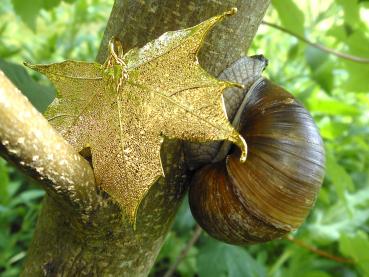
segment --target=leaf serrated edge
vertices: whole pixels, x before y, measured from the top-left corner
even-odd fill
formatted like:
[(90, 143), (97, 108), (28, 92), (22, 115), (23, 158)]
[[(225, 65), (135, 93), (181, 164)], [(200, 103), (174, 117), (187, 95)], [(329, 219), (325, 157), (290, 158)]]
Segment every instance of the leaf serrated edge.
[[(211, 22), (204, 32), (195, 56), (197, 58), (198, 53), (202, 46), (204, 42), (205, 38), (211, 29), (218, 23), (227, 16), (232, 16), (237, 12), (237, 8), (232, 8), (221, 15), (215, 16), (211, 18), (206, 21), (188, 29), (194, 29), (199, 26), (206, 23)], [(241, 149), (242, 153), (240, 159), (241, 162), (245, 162), (247, 157), (247, 145), (245, 140), (231, 124), (229, 123), (233, 130), (233, 132), (227, 140), (229, 140), (237, 145)], [(134, 232), (137, 228), (137, 216), (139, 209), (150, 190), (156, 182), (158, 182), (161, 176), (157, 176), (159, 177), (153, 182), (149, 188), (141, 197), (134, 209), (132, 215), (128, 215), (130, 224), (132, 225)], [(211, 75), (205, 70), (200, 66), (200, 68), (204, 70), (209, 77), (214, 79), (221, 83), (225, 84), (225, 85), (221, 92), (221, 105), (222, 105), (225, 117), (227, 118), (226, 114), (225, 109), (223, 94), (226, 88), (234, 87), (243, 88), (245, 87), (242, 84), (225, 81), (221, 81)], [(159, 94), (160, 95), (170, 100), (167, 96)], [(173, 100), (170, 101), (176, 104)], [(140, 83), (135, 85), (141, 85)], [(161, 164), (161, 158), (159, 157)], [(185, 42), (188, 38), (184, 40)], [(175, 48), (174, 46), (171, 50)]]

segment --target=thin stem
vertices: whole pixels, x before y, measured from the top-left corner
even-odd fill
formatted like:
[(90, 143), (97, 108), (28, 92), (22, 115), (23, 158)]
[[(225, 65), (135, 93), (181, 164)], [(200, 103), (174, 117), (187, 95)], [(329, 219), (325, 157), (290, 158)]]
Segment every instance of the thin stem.
[(171, 277), (175, 272), (178, 266), (187, 255), (190, 250), (198, 240), (200, 238), (202, 231), (201, 227), (198, 224), (191, 238), (184, 247), (174, 263), (171, 266), (165, 274), (164, 277)]
[(360, 57), (340, 52), (322, 45), (312, 42), (306, 38), (287, 29), (283, 27), (276, 24), (264, 21), (262, 21), (262, 24), (272, 27), (288, 34), (304, 42), (305, 43), (322, 51), (336, 56), (340, 58), (359, 63), (368, 64), (369, 64), (369, 58)]
[(339, 263), (354, 264), (355, 262), (351, 259), (340, 257), (334, 255), (326, 252), (315, 247), (307, 244), (302, 241), (295, 238), (291, 236), (287, 236), (285, 239), (295, 244), (296, 245), (308, 250), (311, 252), (316, 254), (322, 257), (335, 261)]
[(270, 268), (269, 273), (268, 271), (268, 276), (274, 276), (275, 272), (290, 258), (293, 253), (291, 250), (292, 249), (287, 249), (287, 250), (283, 252), (283, 253), (277, 260)]

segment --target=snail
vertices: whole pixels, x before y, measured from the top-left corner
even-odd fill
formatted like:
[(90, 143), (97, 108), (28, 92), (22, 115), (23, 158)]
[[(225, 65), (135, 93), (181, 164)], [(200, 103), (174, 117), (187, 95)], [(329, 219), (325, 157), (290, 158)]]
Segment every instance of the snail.
[[(248, 156), (245, 163), (239, 162), (240, 150), (227, 143), (203, 146), (188, 144), (185, 149), (192, 168), (198, 167), (200, 163), (209, 162), (194, 172), (189, 191), (189, 201), (192, 214), (201, 227), (211, 236), (227, 243), (241, 245), (263, 242), (279, 238), (296, 229), (302, 224), (314, 204), (324, 177), (325, 156), (323, 143), (318, 130), (309, 112), (289, 93), (261, 75), (268, 62), (261, 56), (241, 58), (222, 73), (219, 78), (241, 83), (245, 85), (245, 90), (235, 88), (224, 93), (225, 104), (228, 118), (234, 118), (232, 123), (245, 139), (248, 146)], [(234, 106), (235, 102), (242, 103), (240, 107)]]

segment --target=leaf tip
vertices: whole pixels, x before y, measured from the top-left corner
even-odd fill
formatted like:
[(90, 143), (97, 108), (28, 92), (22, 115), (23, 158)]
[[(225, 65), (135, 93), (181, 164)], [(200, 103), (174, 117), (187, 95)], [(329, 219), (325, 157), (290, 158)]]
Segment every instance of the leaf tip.
[(247, 157), (248, 150), (246, 141), (245, 140), (236, 130), (235, 132), (231, 139), (241, 150), (240, 162), (243, 163), (246, 161)]
[(28, 62), (23, 62), (23, 65), (29, 68), (34, 69), (35, 65), (32, 64)]
[(237, 13), (237, 8), (235, 7), (227, 11), (222, 14), (215, 16), (199, 24), (198, 26), (202, 26), (205, 25), (205, 35), (211, 28), (212, 30), (213, 26), (220, 22), (226, 17), (231, 16)]
[(236, 7), (231, 8), (229, 11), (224, 12), (224, 14), (222, 15), (227, 16), (232, 16), (236, 14), (238, 10)]
[(43, 65), (32, 64), (28, 62), (23, 62), (24, 66), (25, 66), (31, 69), (39, 72), (41, 73), (45, 72), (41, 69), (43, 69), (42, 66)]
[(135, 215), (133, 216), (135, 217), (130, 219), (130, 223), (134, 232), (135, 231), (137, 230), (137, 216)]
[(131, 227), (132, 227), (133, 231), (136, 231), (137, 229), (137, 218), (138, 206), (136, 207), (131, 211), (127, 213), (126, 209), (119, 203), (119, 205), (124, 215), (128, 216), (128, 222)]

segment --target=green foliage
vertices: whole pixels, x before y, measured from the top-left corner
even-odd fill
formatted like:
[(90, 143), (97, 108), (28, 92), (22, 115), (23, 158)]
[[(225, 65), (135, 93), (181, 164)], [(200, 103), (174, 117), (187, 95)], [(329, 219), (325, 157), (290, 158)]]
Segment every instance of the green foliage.
[(300, 35), (304, 35), (304, 14), (298, 7), (294, 2), (293, 0), (272, 0), (272, 4), (278, 13), (280, 19), (283, 26), (296, 33)]
[[(13, 7), (15, 12), (19, 15), (25, 24), (34, 31), (36, 31), (36, 20), (41, 10), (42, 9), (49, 10), (56, 7), (60, 4), (62, 0), (35, 0), (31, 1), (17, 0), (12, 0)], [(75, 0), (65, 0), (65, 2), (71, 3), (75, 2)]]
[[(81, 0), (71, 5), (62, 2), (76, 2), (74, 1), (55, 1), (51, 0), (33, 1), (7, 1), (1, 1), (0, 10), (0, 68), (7, 76), (29, 99), (34, 106), (40, 111), (44, 111), (55, 95), (55, 91), (48, 81), (39, 74), (26, 70), (23, 65), (24, 61), (52, 62), (64, 59), (64, 57), (93, 60), (97, 52), (97, 48), (102, 37), (102, 33), (112, 5), (112, 0), (98, 1)], [(11, 166), (0, 159), (0, 277), (14, 277), (19, 275), (32, 237), (44, 192), (29, 179), (25, 177)], [(18, 15), (29, 25), (33, 26), (36, 32), (32, 31), (19, 20)], [(32, 14), (39, 3), (43, 5), (36, 14)], [(35, 6), (27, 10), (28, 4)], [(20, 7), (12, 7), (18, 3)], [(87, 9), (91, 4), (92, 8)]]
[[(305, 50), (305, 55), (306, 61), (310, 69), (310, 74), (311, 78), (325, 90), (329, 94), (333, 87), (334, 77), (333, 71), (334, 71), (335, 64), (332, 60), (327, 53), (322, 52), (322, 51), (308, 45)], [(323, 110), (329, 110), (328, 108)]]
[(0, 159), (0, 246), (0, 274), (5, 277), (18, 276), (20, 272), (20, 265), (26, 254), (35, 226), (40, 207), (40, 202), (44, 193), (44, 191), (36, 187), (27, 179), (8, 165), (4, 160)]
[(200, 248), (200, 253), (198, 259), (198, 272), (200, 276), (208, 277), (217, 276), (226, 276), (235, 277), (239, 276), (250, 277), (257, 277), (266, 276), (266, 268), (257, 261), (244, 249), (240, 247), (233, 246), (219, 242), (209, 238)]
[(5, 61), (0, 58), (0, 68), (7, 76), (23, 93), (38, 110), (42, 112), (45, 111), (49, 104), (51, 103), (55, 96), (55, 90), (49, 86), (42, 85), (29, 76), (27, 72), (23, 66)]
[(356, 234), (352, 235), (348, 235), (343, 233), (340, 238), (340, 251), (346, 255), (353, 258), (353, 259), (358, 265), (362, 270), (367, 277), (369, 274), (369, 239), (367, 234), (359, 230)]
[[(289, 35), (267, 26), (262, 26), (249, 54), (264, 54), (270, 62), (265, 74), (293, 93), (312, 113), (324, 139), (327, 151), (326, 178), (314, 209), (306, 222), (293, 236), (306, 244), (335, 256), (352, 259), (354, 264), (340, 262), (322, 257), (316, 253), (284, 239), (263, 244), (244, 247), (231, 246), (217, 242), (204, 233), (178, 266), (175, 276), (253, 276), (290, 277), (369, 276), (369, 116), (369, 64), (362, 64), (341, 59), (306, 45)], [(0, 9), (0, 66), (41, 111), (50, 102), (51, 93), (50, 84), (38, 74), (27, 75), (21, 67), (23, 61), (47, 63), (70, 59), (94, 61), (113, 0), (48, 1), (42, 0), (33, 1), (3, 0)], [(349, 0), (326, 1), (314, 0), (272, 0), (273, 5), (265, 19), (335, 50), (350, 54), (369, 58), (369, 1)], [(7, 164), (0, 160), (0, 276), (17, 276), (33, 232), (42, 192), (29, 185), (29, 181)], [(150, 276), (162, 276), (176, 260), (192, 235), (195, 224), (185, 200)], [(18, 5), (24, 2), (34, 2), (32, 9), (26, 11), (26, 5)], [(21, 19), (35, 30), (31, 31)]]
[(42, 7), (42, 0), (28, 1), (17, 0), (13, 0), (12, 2), (14, 9), (16, 12), (29, 27), (33, 30), (35, 30), (36, 26), (36, 19), (39, 12)]

